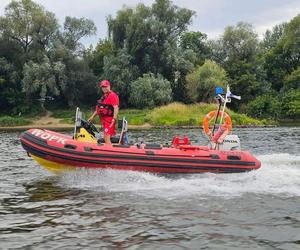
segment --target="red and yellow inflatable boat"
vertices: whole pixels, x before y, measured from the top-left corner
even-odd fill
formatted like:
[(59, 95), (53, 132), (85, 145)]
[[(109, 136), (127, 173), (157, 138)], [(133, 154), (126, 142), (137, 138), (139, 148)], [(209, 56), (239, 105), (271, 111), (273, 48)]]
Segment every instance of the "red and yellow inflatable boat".
[(246, 151), (236, 150), (216, 150), (206, 146), (189, 145), (188, 137), (181, 141), (178, 137), (174, 139), (171, 147), (164, 147), (160, 145), (147, 144), (141, 145), (139, 144), (133, 145), (118, 143), (111, 145), (107, 145), (99, 142), (85, 126), (75, 128), (79, 132), (72, 136), (43, 129), (31, 129), (23, 133), (21, 137), (21, 144), (28, 154), (40, 164), (52, 172), (57, 173), (77, 169), (108, 169), (125, 170), (144, 171), (156, 173), (201, 173), (205, 172), (220, 173), (238, 173), (258, 169), (261, 165), (260, 161)]

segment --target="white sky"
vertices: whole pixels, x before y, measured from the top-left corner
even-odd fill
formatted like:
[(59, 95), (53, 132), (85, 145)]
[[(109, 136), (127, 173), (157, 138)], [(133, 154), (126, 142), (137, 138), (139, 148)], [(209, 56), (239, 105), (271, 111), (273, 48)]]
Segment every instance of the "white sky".
[[(266, 29), (270, 29), (277, 24), (288, 21), (300, 13), (300, 0), (254, 0), (250, 1), (242, 0), (174, 0), (172, 1), (176, 6), (187, 8), (195, 11), (197, 15), (193, 18), (193, 22), (189, 29), (193, 31), (200, 31), (206, 33), (209, 39), (215, 39), (223, 33), (225, 27), (235, 24), (240, 21), (251, 23), (261, 38)], [(150, 6), (155, 0), (33, 0), (37, 3), (41, 4), (45, 9), (54, 13), (59, 20), (60, 24), (62, 25), (66, 16), (79, 17), (84, 17), (93, 20), (97, 27), (97, 35), (88, 38), (82, 41), (85, 45), (96, 44), (99, 39), (107, 37), (107, 29), (106, 18), (109, 14), (115, 16), (116, 12), (121, 9), (124, 5), (131, 7), (135, 7), (138, 3), (143, 3)], [(0, 15), (4, 15), (4, 8), (12, 1), (8, 0), (0, 0)]]

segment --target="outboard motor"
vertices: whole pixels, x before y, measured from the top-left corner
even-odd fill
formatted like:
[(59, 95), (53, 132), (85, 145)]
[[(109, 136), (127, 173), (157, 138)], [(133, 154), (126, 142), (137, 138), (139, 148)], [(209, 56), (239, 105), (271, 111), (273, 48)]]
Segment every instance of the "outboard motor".
[(219, 144), (219, 143), (217, 144), (211, 141), (209, 143), (209, 148), (214, 149), (225, 151), (228, 151), (241, 150), (240, 141), (238, 135), (234, 135), (230, 134), (232, 135), (227, 135), (223, 141), (223, 142)]
[[(203, 119), (203, 129), (205, 134), (209, 136), (210, 140), (208, 145), (210, 149), (222, 150), (223, 151), (241, 150), (240, 141), (239, 137), (237, 135), (233, 135), (229, 134), (232, 129), (232, 122), (230, 116), (225, 112), (226, 104), (231, 102), (231, 98), (240, 100), (242, 98), (239, 96), (237, 96), (231, 93), (228, 85), (227, 90), (225, 96), (222, 87), (216, 87), (216, 99), (218, 102), (218, 110), (209, 112)], [(219, 115), (220, 115), (219, 130), (215, 133), (214, 133)], [(214, 123), (212, 131), (210, 130), (209, 125), (209, 121), (213, 119), (214, 117)], [(222, 111), (221, 109), (222, 103), (223, 104)]]

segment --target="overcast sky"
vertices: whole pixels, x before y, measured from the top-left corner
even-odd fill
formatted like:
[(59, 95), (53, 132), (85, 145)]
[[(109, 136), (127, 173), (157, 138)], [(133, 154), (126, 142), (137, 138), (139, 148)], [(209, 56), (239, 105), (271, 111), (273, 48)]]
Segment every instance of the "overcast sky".
[[(261, 38), (266, 30), (271, 28), (277, 24), (288, 21), (300, 13), (300, 0), (252, 0), (248, 1), (244, 0), (174, 0), (172, 1), (176, 6), (187, 8), (195, 11), (196, 15), (193, 19), (192, 25), (188, 28), (193, 31), (200, 31), (206, 33), (211, 40), (217, 38), (223, 33), (225, 26), (234, 25), (240, 21), (251, 23), (255, 28)], [(116, 12), (124, 5), (131, 7), (135, 7), (139, 3), (143, 3), (150, 6), (155, 0), (35, 0), (35, 2), (44, 6), (46, 10), (53, 12), (59, 20), (62, 26), (65, 16), (80, 17), (84, 17), (93, 20), (97, 27), (97, 35), (84, 40), (83, 42), (86, 46), (91, 43), (96, 44), (99, 39), (107, 37), (107, 31), (106, 18), (109, 14), (115, 16)], [(4, 15), (4, 8), (9, 4), (10, 0), (0, 0), (0, 15)]]

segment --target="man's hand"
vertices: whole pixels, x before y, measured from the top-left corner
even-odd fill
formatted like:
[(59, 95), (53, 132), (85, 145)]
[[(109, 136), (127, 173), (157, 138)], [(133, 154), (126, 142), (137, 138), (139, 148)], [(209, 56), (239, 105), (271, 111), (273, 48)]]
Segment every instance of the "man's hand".
[(112, 119), (112, 121), (109, 127), (109, 128), (113, 127), (115, 123), (115, 119)]
[(94, 119), (97, 114), (96, 110), (87, 121), (91, 123), (92, 123)]

